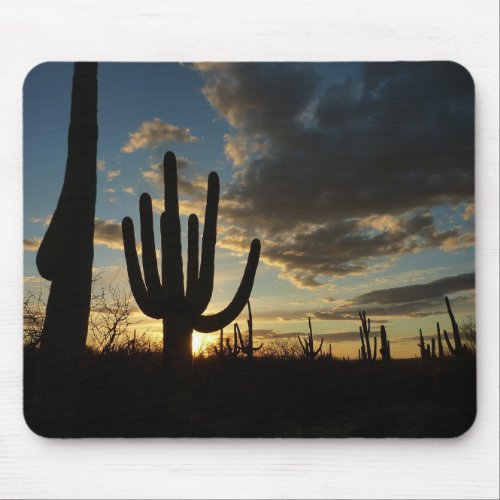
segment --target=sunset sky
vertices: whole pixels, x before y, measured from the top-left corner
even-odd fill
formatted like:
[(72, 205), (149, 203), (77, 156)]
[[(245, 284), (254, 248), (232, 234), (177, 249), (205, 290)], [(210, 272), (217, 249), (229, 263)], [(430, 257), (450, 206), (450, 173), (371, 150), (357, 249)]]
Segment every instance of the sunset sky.
[[(138, 199), (142, 191), (151, 193), (156, 211), (155, 238), (159, 249), (159, 219), (163, 197), (161, 161), (166, 150), (174, 150), (178, 159), (184, 253), (185, 261), (187, 217), (192, 212), (204, 217), (207, 174), (214, 169), (222, 178), (214, 293), (207, 313), (218, 311), (228, 303), (239, 285), (251, 240), (257, 236), (262, 242), (262, 254), (251, 299), (257, 339), (307, 333), (307, 315), (313, 318), (314, 335), (332, 344), (335, 356), (357, 356), (359, 341), (357, 310), (365, 309), (372, 322), (372, 335), (379, 336), (380, 322), (386, 325), (393, 357), (413, 357), (417, 352), (418, 329), (434, 336), (436, 321), (450, 331), (443, 295), (450, 297), (458, 322), (474, 311), (474, 87), (466, 70), (452, 63), (176, 64), (102, 63), (98, 71), (98, 176), (94, 267), (103, 274), (103, 281), (127, 282), (121, 235), (121, 218), (132, 216), (139, 237)], [(25, 287), (39, 287), (42, 282), (35, 265), (36, 250), (56, 205), (64, 177), (73, 65), (68, 63), (47, 63), (32, 69), (24, 85), (24, 161)], [(159, 336), (162, 322), (134, 313), (134, 319)], [(245, 325), (246, 310), (239, 321)]]

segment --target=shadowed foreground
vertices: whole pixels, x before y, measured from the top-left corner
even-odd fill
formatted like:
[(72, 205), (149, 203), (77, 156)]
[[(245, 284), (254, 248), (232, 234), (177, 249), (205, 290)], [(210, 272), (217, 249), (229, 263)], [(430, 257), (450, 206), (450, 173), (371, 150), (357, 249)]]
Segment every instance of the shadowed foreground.
[[(160, 353), (138, 353), (130, 357), (119, 355), (98, 359), (89, 352), (83, 368), (78, 419), (71, 435), (75, 437), (140, 437), (185, 435), (200, 437), (454, 437), (464, 432), (472, 425), (476, 410), (476, 388), (475, 357), (449, 358), (431, 361), (418, 359), (394, 360), (389, 364), (319, 360), (314, 362), (257, 358), (249, 363), (244, 359), (198, 359), (194, 360), (192, 417), (191, 424), (176, 434), (166, 423), (172, 415), (165, 402), (161, 358)], [(45, 433), (33, 419), (32, 410), (34, 373), (37, 351), (25, 350), (25, 415), (30, 428), (41, 434)]]

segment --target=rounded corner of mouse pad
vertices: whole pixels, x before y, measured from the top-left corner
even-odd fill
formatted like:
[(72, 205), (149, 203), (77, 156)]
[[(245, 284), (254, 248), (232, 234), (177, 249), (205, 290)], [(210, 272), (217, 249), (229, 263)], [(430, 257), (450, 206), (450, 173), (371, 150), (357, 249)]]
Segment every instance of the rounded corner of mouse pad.
[(267, 63), (121, 63), (88, 61), (72, 63), (48, 62), (34, 66), (24, 81), (24, 416), (29, 429), (43, 437), (168, 437), (309, 438), (458, 437), (472, 427), (476, 412), (475, 237), (474, 192), (474, 81), (467, 69), (454, 61)]

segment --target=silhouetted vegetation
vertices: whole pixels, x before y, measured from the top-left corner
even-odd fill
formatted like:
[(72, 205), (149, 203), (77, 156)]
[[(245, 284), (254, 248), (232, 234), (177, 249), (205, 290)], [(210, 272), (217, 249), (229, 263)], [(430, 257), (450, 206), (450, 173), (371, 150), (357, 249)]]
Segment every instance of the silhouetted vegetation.
[(312, 330), (311, 318), (309, 316), (308, 321), (308, 325), (309, 329), (308, 333), (308, 337), (302, 340), (299, 335), (298, 338), (299, 342), (305, 359), (313, 359), (317, 357), (321, 352), (323, 344), (324, 339), (322, 338), (319, 346), (317, 350), (314, 349), (314, 342)]
[[(384, 347), (391, 348), (385, 327), (381, 326), (381, 361), (334, 359), (330, 345), (327, 353), (321, 350), (322, 342), (315, 349), (311, 320), (307, 339), (275, 337), (262, 345), (252, 363), (247, 365), (236, 326), (232, 340), (221, 331), (218, 341), (208, 347), (205, 354), (194, 359), (188, 423), (173, 427), (165, 416), (179, 411), (166, 395), (170, 381), (165, 375), (162, 358), (162, 344), (148, 341), (144, 331), (137, 336), (137, 325), (129, 320), (130, 309), (129, 292), (121, 286), (111, 285), (106, 289), (97, 290), (95, 278), (90, 325), (101, 322), (103, 326), (94, 330), (83, 358), (77, 415), (72, 427), (74, 436), (288, 436), (292, 437), (403, 436), (456, 436), (467, 429), (475, 416), (475, 356), (433, 356), (429, 343), (424, 350), (426, 358), (433, 361), (391, 359)], [(35, 334), (25, 336), (25, 411), (28, 422), (38, 430), (33, 409), (38, 351)], [(29, 332), (39, 323), (43, 309), (42, 294), (28, 293), (25, 305), (25, 321)], [(253, 330), (253, 318), (249, 310), (249, 332)], [(304, 348), (313, 352), (314, 356), (306, 355)], [(242, 345), (250, 346), (248, 338)]]
[(235, 345), (239, 339), (239, 351), (246, 355), (247, 359), (252, 359), (254, 352), (258, 352), (262, 348), (263, 344), (262, 342), (259, 347), (253, 347), (253, 320), (250, 302), (249, 300), (247, 304), (248, 310), (248, 317), (247, 321), (248, 331), (248, 337), (244, 340), (242, 336), (241, 331), (237, 323), (234, 324), (235, 334)]
[[(249, 364), (244, 357), (220, 359), (215, 356), (193, 359), (191, 423), (181, 428), (169, 427), (162, 415), (177, 411), (169, 406), (164, 395), (168, 381), (164, 376), (161, 350), (133, 353), (125, 351), (114, 352), (104, 358), (87, 349), (84, 358), (77, 420), (74, 427), (74, 436), (174, 436), (178, 435), (238, 437), (349, 437), (353, 436), (376, 437), (449, 437), (461, 434), (472, 424), (475, 414), (475, 357), (447, 357), (432, 363), (423, 363), (418, 359), (403, 360), (393, 359), (390, 364), (340, 360), (307, 362), (300, 358), (257, 356)], [(31, 407), (37, 350), (25, 348), (25, 411), (28, 422), (33, 423)]]

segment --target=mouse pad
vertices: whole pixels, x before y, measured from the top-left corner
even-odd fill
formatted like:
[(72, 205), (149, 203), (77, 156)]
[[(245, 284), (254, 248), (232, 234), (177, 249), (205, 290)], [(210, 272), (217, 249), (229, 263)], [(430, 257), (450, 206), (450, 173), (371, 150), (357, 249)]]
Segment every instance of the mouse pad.
[(306, 63), (43, 63), (30, 71), (24, 85), (24, 415), (30, 430), (47, 437), (454, 437), (471, 427), (476, 411), (474, 217), (474, 83), (468, 71), (454, 62)]

